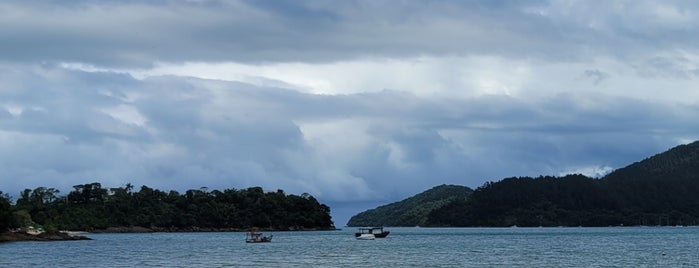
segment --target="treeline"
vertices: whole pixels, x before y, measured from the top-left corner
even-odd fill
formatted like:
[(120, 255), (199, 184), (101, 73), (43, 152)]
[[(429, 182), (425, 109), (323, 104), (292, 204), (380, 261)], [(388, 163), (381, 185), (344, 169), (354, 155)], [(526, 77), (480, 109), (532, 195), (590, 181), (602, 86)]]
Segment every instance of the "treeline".
[(581, 175), (570, 175), (563, 177), (541, 177), (535, 178), (527, 177), (509, 178), (496, 182), (487, 183), (475, 190), (467, 201), (459, 201), (447, 205), (430, 213), (429, 218), (430, 226), (495, 226), (499, 227), (512, 226), (598, 226), (621, 225), (639, 225), (642, 214), (634, 215), (639, 211), (632, 211), (619, 207), (615, 201), (613, 191), (609, 191), (603, 187), (601, 181)]
[[(698, 197), (680, 194), (686, 190), (682, 187), (671, 189), (662, 186), (640, 187), (631, 185), (613, 184), (606, 180), (593, 179), (580, 175), (569, 175), (564, 177), (544, 177), (532, 178), (528, 177), (510, 178), (493, 183), (489, 183), (475, 190), (467, 201), (461, 200), (451, 203), (431, 212), (428, 221), (430, 226), (486, 226), (495, 227), (518, 226), (626, 226), (669, 225), (699, 225)], [(657, 191), (668, 191), (661, 194)]]
[(232, 189), (210, 191), (206, 188), (195, 190), (189, 190), (181, 194), (175, 190), (167, 192), (143, 186), (136, 192), (130, 183), (124, 187), (104, 189), (99, 183), (75, 185), (73, 190), (65, 196), (58, 196), (59, 191), (53, 188), (40, 187), (35, 189), (25, 189), (17, 199), (15, 204), (11, 205), (9, 195), (0, 193), (0, 230), (23, 227), (35, 224), (45, 228), (65, 230), (97, 230), (112, 227), (132, 227), (137, 226), (172, 231), (197, 229), (228, 230), (259, 228), (279, 230), (334, 229), (329, 207), (318, 202), (313, 196), (306, 194), (298, 195), (286, 194), (281, 189), (274, 192), (265, 192), (259, 187), (236, 190)]
[(699, 163), (699, 141), (694, 143), (680, 146), (615, 171), (600, 179), (589, 178), (582, 175), (570, 175), (562, 177), (523, 177), (509, 178), (496, 182), (487, 183), (474, 191), (468, 200), (457, 200), (431, 212), (427, 218), (430, 226), (610, 226), (667, 225), (699, 225)]

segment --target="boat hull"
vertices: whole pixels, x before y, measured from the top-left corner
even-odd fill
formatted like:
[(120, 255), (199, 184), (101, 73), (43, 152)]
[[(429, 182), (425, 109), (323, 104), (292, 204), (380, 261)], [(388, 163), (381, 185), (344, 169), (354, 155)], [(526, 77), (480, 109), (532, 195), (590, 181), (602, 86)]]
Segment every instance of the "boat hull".
[(358, 236), (355, 238), (358, 240), (374, 240), (375, 238), (376, 237), (372, 234), (362, 234)]
[(271, 237), (262, 237), (264, 238), (256, 239), (250, 239), (246, 240), (246, 243), (258, 243), (271, 242)]

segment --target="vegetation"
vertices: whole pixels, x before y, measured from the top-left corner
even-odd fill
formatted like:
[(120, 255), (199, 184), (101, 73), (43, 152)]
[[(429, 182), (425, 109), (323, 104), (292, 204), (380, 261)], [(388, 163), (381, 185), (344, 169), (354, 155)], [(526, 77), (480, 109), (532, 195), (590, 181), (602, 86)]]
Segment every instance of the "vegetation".
[(320, 203), (311, 195), (287, 195), (281, 189), (274, 192), (265, 192), (259, 187), (238, 190), (232, 189), (209, 191), (205, 188), (187, 191), (183, 194), (173, 191), (166, 192), (144, 186), (138, 191), (133, 191), (133, 187), (130, 183), (124, 187), (107, 189), (101, 187), (101, 183), (90, 183), (75, 186), (67, 196), (58, 196), (59, 191), (52, 188), (39, 187), (33, 190), (27, 189), (21, 193), (14, 206), (9, 209), (9, 199), (5, 195), (4, 202), (0, 202), (0, 227), (20, 227), (32, 224), (40, 225), (52, 230), (95, 230), (113, 227), (130, 227), (137, 226), (166, 231), (195, 230), (225, 230), (245, 229), (255, 227), (282, 230), (313, 229), (334, 229), (329, 207)]
[(10, 199), (8, 195), (4, 194), (0, 190), (0, 233), (7, 231), (11, 224), (12, 220), (12, 216)]
[[(591, 178), (581, 175), (569, 175), (562, 177), (543, 176), (535, 178), (527, 177), (515, 177), (487, 183), (477, 189), (466, 199), (454, 199), (429, 211), (425, 220), (420, 221), (422, 226), (490, 226), (620, 226), (643, 225), (699, 225), (699, 145), (699, 141), (694, 143), (680, 146), (615, 171), (600, 179)], [(381, 210), (376, 209), (357, 214), (362, 223), (384, 224), (395, 215), (389, 210)]]
[(434, 225), (471, 226), (586, 226), (609, 225), (613, 223), (606, 219), (612, 211), (616, 211), (615, 207), (609, 201), (609, 196), (605, 195), (600, 181), (580, 175), (569, 175), (564, 177), (514, 178), (508, 178), (496, 183), (488, 183), (475, 190), (468, 202), (447, 206), (440, 210), (434, 211), (430, 216), (430, 222)]
[(471, 226), (597, 226), (662, 225), (699, 225), (699, 173), (699, 141), (694, 143), (680, 146), (615, 171), (600, 179), (589, 178), (581, 175), (569, 175), (564, 177), (510, 178), (493, 183), (487, 183), (475, 190), (467, 202), (453, 203), (432, 212), (429, 216), (429, 222), (435, 225)]
[(352, 217), (347, 224), (349, 226), (426, 226), (428, 223), (428, 216), (432, 211), (452, 202), (459, 201), (465, 201), (467, 197), (471, 194), (472, 189), (463, 186), (451, 185), (441, 185), (401, 201), (378, 207), (358, 214)]

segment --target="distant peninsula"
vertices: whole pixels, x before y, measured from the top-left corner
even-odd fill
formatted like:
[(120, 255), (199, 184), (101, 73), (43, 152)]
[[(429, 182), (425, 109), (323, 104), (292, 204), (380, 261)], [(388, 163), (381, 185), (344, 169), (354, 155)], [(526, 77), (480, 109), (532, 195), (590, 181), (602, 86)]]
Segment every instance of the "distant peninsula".
[[(0, 240), (10, 241), (21, 240), (48, 240), (73, 239), (62, 234), (59, 230), (95, 232), (180, 232), (215, 231), (241, 231), (250, 229), (271, 230), (335, 230), (328, 206), (320, 203), (312, 196), (308, 194), (297, 195), (287, 194), (282, 190), (265, 193), (261, 187), (253, 187), (239, 190), (231, 189), (210, 191), (206, 188), (188, 190), (182, 194), (176, 191), (167, 192), (143, 186), (136, 192), (131, 184), (117, 188), (103, 188), (99, 182), (75, 185), (73, 190), (65, 196), (58, 195), (59, 191), (53, 188), (39, 187), (35, 189), (25, 189), (13, 206), (9, 195), (0, 192)], [(28, 237), (22, 235), (29, 228), (45, 230), (47, 234)]]
[[(558, 177), (551, 176), (506, 178), (496, 182), (489, 182), (476, 189), (465, 198), (455, 198), (452, 191), (435, 191), (444, 186), (434, 188), (402, 201), (379, 207), (357, 214), (350, 219), (348, 226), (374, 225), (387, 226), (477, 227), (544, 226), (675, 226), (699, 225), (699, 157), (699, 141), (685, 145), (681, 145), (664, 152), (616, 170), (601, 178), (592, 178), (577, 174)], [(433, 197), (425, 200), (426, 195)]]

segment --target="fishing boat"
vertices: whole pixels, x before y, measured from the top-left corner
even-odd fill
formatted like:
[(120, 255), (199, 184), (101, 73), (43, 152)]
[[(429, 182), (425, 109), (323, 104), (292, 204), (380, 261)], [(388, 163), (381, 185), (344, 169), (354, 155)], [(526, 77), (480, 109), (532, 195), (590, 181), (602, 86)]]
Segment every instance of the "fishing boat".
[(391, 232), (389, 231), (385, 231), (384, 232), (383, 227), (360, 227), (356, 233), (355, 232), (355, 237), (359, 237), (364, 234), (370, 234), (374, 236), (376, 238), (384, 238)]
[(247, 242), (245, 243), (254, 243), (271, 242), (272, 238), (272, 235), (266, 236), (264, 236), (261, 232), (253, 230), (252, 230), (248, 232), (247, 232), (245, 241)]

